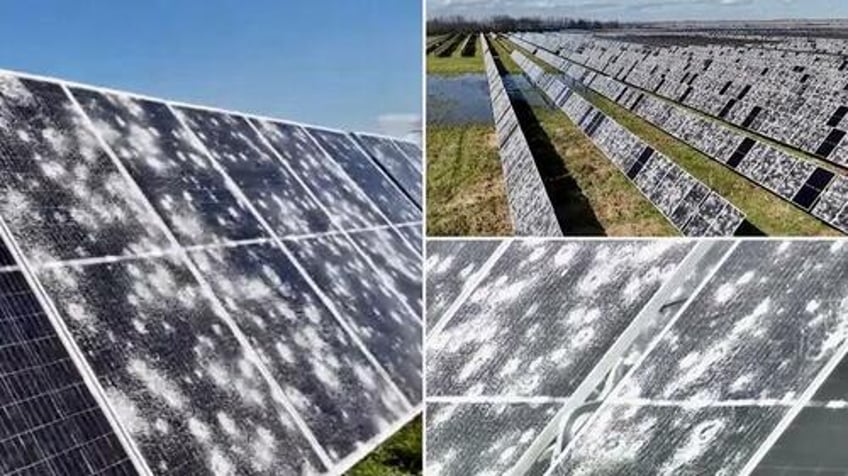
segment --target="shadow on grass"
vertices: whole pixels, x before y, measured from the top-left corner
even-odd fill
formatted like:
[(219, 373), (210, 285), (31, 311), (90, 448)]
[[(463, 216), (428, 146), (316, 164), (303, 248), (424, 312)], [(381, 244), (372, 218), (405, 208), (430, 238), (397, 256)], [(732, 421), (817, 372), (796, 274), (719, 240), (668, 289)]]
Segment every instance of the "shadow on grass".
[(736, 231), (735, 236), (746, 237), (753, 237), (768, 236), (764, 232), (749, 221), (746, 218)]
[[(566, 168), (563, 160), (558, 153), (550, 138), (536, 117), (528, 100), (519, 88), (510, 88), (508, 92), (512, 101), (513, 108), (530, 147), (561, 229), (564, 235), (595, 236), (605, 236), (606, 232), (579, 185)], [(499, 55), (492, 55), (501, 74), (508, 74), (503, 65)]]

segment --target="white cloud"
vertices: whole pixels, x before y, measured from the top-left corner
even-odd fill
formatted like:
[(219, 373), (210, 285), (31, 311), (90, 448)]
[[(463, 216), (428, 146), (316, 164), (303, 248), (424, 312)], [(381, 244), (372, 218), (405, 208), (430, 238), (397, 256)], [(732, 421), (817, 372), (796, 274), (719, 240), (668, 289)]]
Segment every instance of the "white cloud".
[(420, 144), (421, 140), (422, 124), (422, 118), (419, 114), (399, 113), (391, 113), (389, 114), (383, 114), (378, 117), (378, 123), (380, 128), (380, 132), (386, 135), (397, 137), (412, 141)]

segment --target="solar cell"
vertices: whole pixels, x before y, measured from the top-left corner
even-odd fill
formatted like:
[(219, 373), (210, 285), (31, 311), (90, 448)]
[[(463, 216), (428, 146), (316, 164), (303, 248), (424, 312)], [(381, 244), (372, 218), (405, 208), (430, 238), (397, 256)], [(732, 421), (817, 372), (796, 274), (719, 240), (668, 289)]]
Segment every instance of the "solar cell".
[(380, 363), (388, 372), (410, 401), (415, 402), (420, 401), (421, 387), (421, 323), (417, 316), (407, 311), (398, 298), (397, 290), (373, 273), (367, 272), (368, 266), (348, 241), (340, 237), (330, 235), (322, 237), (306, 239), (287, 243), (296, 257), (304, 266), (321, 289), (338, 308), (342, 316), (350, 320), (353, 329)]
[(297, 176), (283, 167), (245, 118), (223, 113), (181, 107), (175, 109), (175, 113), (192, 131), (211, 157), (237, 185), (278, 236), (302, 235), (329, 231), (332, 227), (330, 219), (299, 181)]
[(190, 253), (201, 272), (259, 353), (277, 381), (284, 382), (283, 390), (333, 460), (351, 453), (364, 443), (386, 430), (391, 423), (409, 411), (400, 393), (375, 364), (374, 359), (355, 336), (348, 333), (349, 326), (340, 324), (296, 270), (288, 258), (274, 245), (263, 244), (250, 246), (204, 250)]
[(544, 425), (555, 414), (558, 404), (546, 404), (440, 403), (429, 403), (427, 407), (427, 474), (444, 476), (457, 475), (505, 474), (532, 441)]
[(207, 471), (272, 472), (300, 473), (319, 470), (323, 466), (313, 447), (295, 424), (295, 418), (261, 375), (257, 363), (241, 344), (182, 260), (172, 257), (83, 266), (58, 267), (39, 271), (39, 278), (95, 373), (118, 419), (138, 445), (148, 465), (157, 473), (185, 471), (189, 468), (203, 468)]
[(426, 246), (426, 294), (427, 298), (426, 315), (426, 322), (428, 330), (432, 329), (443, 317), (449, 308), (465, 289), (470, 288), (475, 278), (483, 269), (486, 262), (493, 258), (493, 254), (500, 245), (499, 241), (482, 241), (478, 240), (460, 241), (449, 240), (439, 241), (428, 240)]

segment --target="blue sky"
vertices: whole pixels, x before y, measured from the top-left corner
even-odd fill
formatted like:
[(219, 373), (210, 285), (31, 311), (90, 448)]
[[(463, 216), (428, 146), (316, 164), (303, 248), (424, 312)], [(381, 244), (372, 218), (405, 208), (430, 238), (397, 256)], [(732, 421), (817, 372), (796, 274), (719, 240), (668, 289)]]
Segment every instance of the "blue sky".
[(146, 0), (140, 1), (32, 0), (4, 2), (0, 19), (0, 68), (19, 70), (173, 99), (263, 114), (305, 122), (350, 129), (381, 131), (380, 115), (400, 115), (395, 121), (421, 115), (421, 4), (419, 0)]
[(803, 18), (808, 19), (837, 18), (848, 18), (848, 1), (844, 0), (428, 0), (428, 17), (457, 14), (472, 17), (485, 17), (497, 14), (544, 16), (551, 15), (626, 21), (707, 20), (742, 20)]

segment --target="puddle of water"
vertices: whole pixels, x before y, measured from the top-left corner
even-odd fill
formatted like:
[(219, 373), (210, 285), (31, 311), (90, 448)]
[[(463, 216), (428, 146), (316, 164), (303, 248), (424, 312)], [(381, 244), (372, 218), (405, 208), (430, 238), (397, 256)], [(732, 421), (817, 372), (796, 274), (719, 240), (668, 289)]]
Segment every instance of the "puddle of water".
[(515, 74), (503, 75), (504, 84), (510, 97), (513, 101), (524, 99), (531, 107), (549, 108), (551, 107), (542, 94), (536, 87), (532, 85), (524, 75)]
[(431, 124), (489, 124), (493, 123), (491, 104), (486, 76), (482, 74), (467, 74), (458, 76), (427, 75), (427, 122)]

